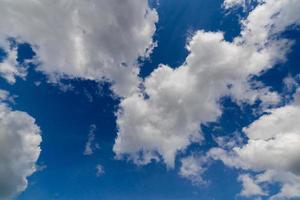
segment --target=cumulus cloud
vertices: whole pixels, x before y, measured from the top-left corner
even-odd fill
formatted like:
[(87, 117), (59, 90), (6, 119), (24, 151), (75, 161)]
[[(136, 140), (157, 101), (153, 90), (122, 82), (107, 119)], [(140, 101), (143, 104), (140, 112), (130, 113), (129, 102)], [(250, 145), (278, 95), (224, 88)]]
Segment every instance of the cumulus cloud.
[(11, 109), (5, 102), (9, 101), (9, 93), (0, 89), (0, 199), (8, 199), (17, 194), (25, 190), (28, 184), (27, 177), (33, 174), (36, 170), (36, 166), (35, 164), (40, 154), (40, 147), (41, 139), (39, 127), (35, 124), (35, 120), (25, 112), (11, 110)]
[(37, 69), (47, 74), (52, 81), (65, 77), (71, 78), (76, 77), (97, 80), (107, 79), (115, 83), (113, 88), (118, 95), (125, 95), (135, 90), (138, 85), (138, 75), (137, 59), (140, 57), (147, 57), (151, 51), (154, 45), (152, 38), (155, 31), (155, 24), (158, 19), (156, 11), (150, 8), (147, 0), (112, 0), (108, 1), (104, 0), (89, 0), (85, 1), (77, 0), (46, 0), (42, 1), (22, 0), (9, 1), (5, 0), (0, 0), (0, 43), (2, 47), (8, 38), (14, 38), (20, 42), (26, 42), (32, 45), (33, 49), (37, 54), (37, 59), (40, 63)]
[(217, 120), (221, 113), (219, 102), (221, 97), (229, 95), (238, 102), (252, 103), (259, 99), (263, 102), (262, 108), (280, 102), (280, 98), (277, 93), (270, 92), (268, 88), (262, 86), (254, 89), (249, 82), (251, 75), (257, 75), (278, 63), (285, 61), (287, 53), (293, 42), (279, 37), (282, 32), (292, 26), (300, 23), (298, 12), (300, 6), (299, 1), (291, 0), (269, 0), (260, 3), (255, 9), (250, 12), (246, 19), (242, 20), (242, 29), (240, 35), (231, 42), (225, 41), (222, 32), (214, 32), (197, 31), (187, 44), (189, 53), (184, 64), (175, 69), (165, 65), (159, 66), (144, 82), (141, 90), (124, 99), (121, 103), (117, 121), (119, 132), (114, 146), (114, 150), (118, 158), (126, 157), (138, 164), (146, 164), (154, 160), (162, 159), (169, 167), (173, 167), (177, 152), (185, 150), (192, 143), (202, 141), (200, 124)]
[[(248, 168), (260, 170), (269, 169), (289, 171), (297, 175), (300, 175), (300, 160), (298, 155), (299, 149), (300, 134), (299, 133), (300, 127), (299, 123), (297, 123), (300, 116), (299, 94), (296, 95), (296, 100), (293, 104), (278, 108), (269, 110), (269, 114), (263, 116), (248, 127), (243, 129), (249, 139), (247, 144), (242, 147), (233, 147), (234, 150), (242, 160), (239, 162), (244, 163), (244, 168)], [(216, 152), (217, 154), (222, 155), (222, 151)], [(229, 165), (240, 165), (232, 163), (228, 162)], [(271, 158), (276, 157), (276, 160)], [(261, 155), (258, 157), (255, 155)]]
[[(121, 102), (121, 109), (118, 114), (119, 136), (116, 141), (114, 149), (117, 154), (124, 152), (133, 155), (136, 162), (146, 163), (153, 159), (158, 159), (158, 151), (168, 165), (173, 167), (176, 151), (185, 149), (192, 142), (200, 142), (203, 137), (199, 134), (200, 128), (200, 123), (203, 123), (216, 120), (221, 113), (220, 107), (218, 103), (219, 98), (227, 94), (232, 93), (239, 99), (247, 97), (255, 101), (257, 93), (252, 92), (246, 85), (247, 76), (252, 72), (259, 72), (261, 67), (267, 64), (264, 54), (250, 51), (246, 48), (225, 41), (222, 33), (215, 33), (199, 31), (194, 36), (188, 46), (190, 53), (184, 65), (176, 69), (163, 65), (157, 69), (145, 80), (144, 85), (145, 89), (143, 92), (150, 98), (145, 98), (142, 93), (132, 95)], [(276, 94), (270, 93), (266, 90), (260, 94), (266, 98), (278, 100)], [(233, 85), (229, 90), (229, 85)], [(240, 66), (248, 66), (243, 68)]]
[(244, 132), (248, 138), (248, 143), (239, 147), (235, 147), (230, 151), (218, 148), (211, 149), (209, 154), (212, 158), (222, 160), (227, 165), (231, 167), (240, 168), (246, 170), (251, 170), (261, 174), (256, 177), (256, 183), (271, 183), (278, 182), (282, 184), (281, 191), (271, 198), (276, 199), (280, 199), (296, 197), (300, 197), (300, 160), (299, 156), (300, 148), (299, 146), (300, 142), (300, 127), (298, 121), (300, 114), (300, 96), (298, 91), (295, 98), (295, 102), (290, 105), (274, 109), (269, 110), (269, 114), (263, 116), (248, 127), (244, 128)]
[[(199, 133), (201, 123), (213, 121), (221, 114), (221, 110), (218, 101), (222, 96), (232, 94), (237, 99), (248, 100), (252, 102), (259, 98), (266, 102), (278, 102), (278, 96), (274, 93), (269, 92), (266, 88), (258, 91), (252, 91), (247, 84), (247, 78), (250, 74), (254, 74), (258, 73), (269, 65), (273, 60), (268, 51), (260, 52), (254, 51), (246, 46), (230, 43), (224, 40), (223, 33), (215, 33), (198, 31), (194, 36), (187, 47), (190, 53), (186, 60), (185, 64), (176, 69), (163, 65), (157, 69), (145, 80), (144, 84), (145, 90), (138, 94), (132, 95), (121, 102), (121, 109), (118, 114), (119, 136), (116, 141), (114, 149), (117, 154), (128, 153), (135, 162), (147, 163), (152, 159), (158, 159), (157, 151), (168, 165), (173, 167), (176, 151), (183, 150), (192, 142), (197, 142), (201, 141), (202, 137)], [(149, 97), (145, 99), (145, 95)]]

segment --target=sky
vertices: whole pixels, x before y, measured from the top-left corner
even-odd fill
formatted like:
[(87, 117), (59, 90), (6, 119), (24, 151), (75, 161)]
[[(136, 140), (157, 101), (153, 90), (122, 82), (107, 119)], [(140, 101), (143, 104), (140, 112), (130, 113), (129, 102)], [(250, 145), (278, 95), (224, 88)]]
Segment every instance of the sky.
[(63, 0), (59, 1), (47, 0), (0, 0), (0, 200), (31, 200), (35, 199), (52, 200), (170, 200), (273, 200), (300, 199), (300, 126), (298, 120), (300, 116), (300, 61), (299, 57), (300, 45), (300, 0), (123, 0)]

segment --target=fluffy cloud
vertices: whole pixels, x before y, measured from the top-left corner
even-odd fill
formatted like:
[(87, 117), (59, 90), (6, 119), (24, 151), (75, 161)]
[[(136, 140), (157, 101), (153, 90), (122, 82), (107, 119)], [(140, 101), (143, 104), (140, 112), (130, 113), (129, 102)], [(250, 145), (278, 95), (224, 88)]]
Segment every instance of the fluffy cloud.
[(271, 0), (260, 3), (242, 22), (242, 30), (240, 36), (236, 37), (232, 43), (224, 40), (223, 33), (219, 32), (214, 33), (202, 31), (197, 31), (188, 43), (187, 47), (189, 54), (183, 65), (175, 69), (165, 65), (158, 67), (150, 76), (145, 79), (142, 90), (124, 99), (121, 103), (117, 121), (119, 129), (118, 136), (115, 143), (114, 150), (118, 157), (126, 157), (138, 164), (145, 164), (153, 160), (163, 159), (167, 166), (173, 167), (176, 153), (185, 150), (192, 142), (201, 142), (200, 124), (216, 120), (222, 113), (218, 102), (224, 95), (229, 95), (238, 102), (245, 101), (252, 103), (258, 99), (263, 100), (263, 106), (277, 103), (281, 100), (276, 93), (272, 93), (268, 89), (263, 87), (252, 89), (249, 85), (249, 78), (253, 75), (257, 75), (278, 63), (285, 61), (286, 55), (293, 43), (289, 40), (279, 38), (280, 33), (293, 25), (298, 25), (300, 21), (298, 13), (299, 1)]
[(281, 56), (285, 54), (280, 53), (281, 48), (285, 46), (282, 44), (288, 41), (284, 40), (276, 40), (276, 35), (278, 38), (278, 33), (282, 32), (293, 25), (300, 25), (300, 17), (298, 11), (300, 8), (300, 4), (298, 0), (261, 0), (261, 2), (249, 15), (246, 20), (242, 21), (244, 28), (241, 34), (244, 39), (245, 37), (248, 43), (260, 47), (264, 44), (269, 43), (268, 45), (278, 51), (274, 51), (275, 55)]
[(137, 60), (140, 57), (146, 57), (152, 49), (153, 45), (152, 37), (155, 31), (155, 24), (158, 19), (157, 13), (149, 7), (147, 0), (112, 0), (108, 1), (104, 0), (89, 0), (85, 1), (77, 0), (16, 0), (14, 1), (0, 0), (0, 46), (3, 47), (7, 39), (12, 37), (19, 41), (30, 43), (37, 54), (37, 59), (40, 63), (38, 70), (40, 70), (49, 75), (50, 79), (54, 81), (61, 77), (77, 77), (97, 80), (108, 79), (115, 84), (113, 88), (118, 95), (125, 95), (135, 90), (139, 82), (137, 74), (138, 74)]
[(41, 139), (39, 127), (35, 124), (35, 120), (25, 112), (11, 110), (5, 102), (9, 100), (9, 96), (6, 91), (0, 90), (0, 199), (7, 199), (25, 190), (27, 186), (27, 177), (36, 171), (36, 167), (35, 164), (39, 156)]
[(296, 197), (300, 197), (300, 160), (299, 156), (300, 148), (299, 146), (300, 142), (300, 127), (298, 120), (300, 117), (300, 109), (299, 92), (297, 92), (295, 103), (279, 108), (269, 110), (269, 114), (263, 116), (246, 128), (244, 130), (248, 138), (248, 143), (240, 147), (235, 147), (229, 152), (219, 148), (212, 149), (209, 153), (212, 158), (222, 160), (225, 164), (229, 166), (246, 170), (251, 170), (260, 173), (256, 178), (256, 183), (271, 183), (278, 182), (282, 184), (281, 192), (271, 198), (276, 199)]
[[(137, 163), (146, 163), (153, 159), (158, 159), (157, 152), (161, 155), (168, 166), (173, 166), (176, 152), (184, 149), (192, 142), (197, 142), (201, 141), (202, 137), (199, 133), (200, 129), (200, 123), (203, 123), (216, 120), (221, 113), (218, 101), (220, 97), (230, 93), (235, 94), (235, 97), (239, 99), (246, 97), (253, 100), (257, 98), (257, 93), (253, 93), (247, 86), (246, 82), (248, 74), (257, 73), (268, 63), (268, 55), (262, 53), (250, 51), (245, 47), (236, 45), (225, 41), (222, 33), (214, 33), (199, 31), (194, 36), (187, 47), (190, 53), (184, 65), (176, 69), (166, 66), (161, 66), (157, 69), (145, 80), (144, 85), (145, 89), (143, 92), (150, 98), (145, 98), (142, 93), (133, 95), (125, 99), (121, 103), (121, 109), (118, 114), (119, 136), (116, 141), (114, 149), (117, 154), (125, 153), (130, 154)], [(260, 95), (271, 99), (277, 99), (276, 95), (265, 91)]]

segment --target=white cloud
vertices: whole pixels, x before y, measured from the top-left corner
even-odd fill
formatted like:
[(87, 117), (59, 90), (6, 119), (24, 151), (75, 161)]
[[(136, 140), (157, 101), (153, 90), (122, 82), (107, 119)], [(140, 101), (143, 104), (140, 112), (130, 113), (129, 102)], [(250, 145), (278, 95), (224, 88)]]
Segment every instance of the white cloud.
[(7, 92), (0, 90), (0, 161), (0, 199), (8, 199), (17, 194), (25, 190), (27, 186), (27, 177), (33, 174), (36, 170), (36, 166), (35, 164), (39, 156), (41, 139), (39, 127), (35, 124), (35, 120), (25, 112), (11, 110), (5, 102), (7, 101), (9, 96)]
[(247, 78), (250, 74), (254, 74), (259, 72), (269, 64), (269, 56), (268, 52), (258, 52), (250, 50), (246, 47), (230, 43), (225, 41), (222, 33), (215, 33), (199, 31), (194, 35), (187, 48), (190, 52), (184, 65), (176, 69), (171, 68), (163, 65), (154, 71), (144, 82), (145, 92), (150, 98), (144, 98), (142, 94), (135, 94), (125, 99), (121, 103), (121, 109), (118, 115), (119, 134), (114, 149), (118, 156), (123, 153), (129, 154), (133, 160), (138, 163), (147, 163), (152, 159), (158, 159), (157, 152), (161, 155), (168, 166), (173, 166), (175, 157), (177, 151), (183, 150), (192, 142), (197, 142), (201, 141), (202, 137), (199, 133), (200, 129), (200, 124), (203, 123), (216, 120), (221, 113), (220, 107), (218, 101), (221, 97), (227, 94), (232, 94), (234, 98), (253, 101), (259, 97), (267, 102), (278, 102), (278, 97), (275, 93), (271, 93), (266, 89), (262, 89), (258, 91), (252, 91), (247, 84)]
[(201, 31), (197, 31), (188, 43), (187, 47), (189, 54), (183, 65), (175, 69), (165, 65), (159, 66), (144, 82), (144, 89), (124, 99), (121, 103), (117, 121), (119, 131), (114, 147), (114, 151), (118, 158), (126, 157), (138, 164), (146, 164), (153, 160), (163, 159), (167, 166), (173, 167), (177, 152), (185, 150), (192, 142), (201, 142), (200, 124), (217, 120), (221, 113), (221, 109), (218, 102), (224, 95), (229, 95), (238, 102), (246, 101), (252, 103), (259, 99), (263, 101), (262, 109), (281, 100), (277, 93), (270, 92), (268, 88), (262, 86), (257, 89), (251, 89), (248, 78), (252, 75), (257, 75), (278, 63), (286, 60), (286, 54), (293, 43), (289, 40), (279, 38), (280, 34), (292, 25), (298, 25), (300, 21), (298, 13), (300, 2), (291, 0), (287, 1), (280, 0), (276, 1), (271, 0), (260, 3), (243, 22), (241, 35), (235, 38), (233, 42), (224, 41), (223, 33), (219, 32), (214, 33)]
[(245, 9), (252, 8), (255, 6), (252, 4), (256, 3), (260, 3), (264, 1), (265, 0), (224, 0), (224, 4), (223, 2), (224, 8), (229, 10), (236, 7), (243, 7)]
[(179, 175), (191, 181), (194, 185), (198, 185), (199, 186), (207, 184), (207, 181), (203, 180), (202, 176), (203, 174), (206, 170), (205, 164), (209, 161), (207, 159), (205, 156), (201, 156), (194, 155), (183, 158), (181, 161), (181, 165), (179, 173)]
[(288, 42), (285, 40), (277, 40), (273, 37), (282, 32), (291, 26), (300, 24), (300, 17), (298, 13), (300, 8), (300, 4), (298, 0), (263, 0), (249, 15), (246, 20), (242, 21), (244, 28), (241, 34), (246, 39), (248, 43), (259, 47), (268, 43), (269, 47), (272, 47), (274, 50), (275, 55), (279, 56), (284, 56), (284, 54), (280, 53), (281, 48), (284, 48), (284, 43)]
[(246, 2), (246, 0), (224, 0), (224, 7), (227, 9), (237, 6), (245, 6)]
[(152, 38), (155, 31), (155, 24), (158, 19), (157, 13), (149, 7), (147, 0), (125, 0), (121, 1), (117, 0), (88, 0), (84, 1), (78, 0), (64, 0), (60, 1), (46, 0), (42, 1), (32, 0), (16, 0), (12, 1), (0, 0), (0, 43), (4, 44), (9, 36), (21, 41), (30, 43), (37, 54), (37, 58), (41, 63), (38, 69), (48, 74), (53, 81), (61, 77), (75, 77), (98, 80), (102, 80), (104, 78), (116, 83), (113, 88), (118, 95), (125, 95), (135, 90), (138, 85), (138, 72), (137, 61), (138, 57), (147, 57), (154, 44)]
[[(6, 53), (7, 54), (3, 61), (0, 64), (0, 76), (5, 79), (8, 83), (13, 84), (16, 82), (16, 77), (18, 77), (25, 78), (26, 74), (26, 68), (21, 66), (18, 66), (17, 57), (17, 49), (14, 47), (9, 47), (9, 45), (7, 41), (6, 47), (2, 47), (4, 48), (8, 51), (4, 53)], [(1, 45), (0, 47), (1, 49)]]
[(269, 110), (269, 114), (263, 116), (248, 127), (244, 129), (248, 140), (247, 144), (239, 147), (235, 147), (229, 152), (219, 148), (210, 149), (209, 155), (213, 158), (222, 160), (227, 165), (231, 167), (240, 168), (246, 170), (251, 170), (260, 174), (256, 179), (256, 183), (271, 183), (278, 182), (282, 185), (281, 190), (279, 193), (272, 197), (272, 199), (280, 199), (296, 197), (300, 197), (300, 159), (299, 155), (300, 149), (300, 127), (298, 120), (300, 117), (300, 96), (298, 91), (295, 98), (295, 102), (289, 105), (279, 108)]
[(255, 196), (261, 196), (266, 195), (266, 194), (260, 186), (256, 183), (255, 182), (251, 176), (247, 174), (242, 174), (244, 175), (240, 175), (238, 179), (242, 184), (243, 188), (240, 194), (240, 195), (248, 197)]
[(257, 175), (256, 178), (256, 182), (261, 184), (265, 184), (280, 183), (281, 189), (280, 187), (280, 191), (276, 194), (270, 197), (270, 200), (283, 200), (300, 197), (300, 177), (293, 174), (289, 172), (284, 171), (272, 170), (268, 170), (263, 173)]
[[(298, 25), (300, 21), (300, 4), (298, 0), (263, 0), (242, 23), (241, 35), (232, 42), (225, 41), (222, 32), (215, 33), (202, 31), (197, 31), (188, 43), (187, 47), (189, 54), (184, 64), (176, 69), (163, 65), (158, 68), (143, 82), (144, 90), (137, 91), (139, 83), (137, 61), (138, 56), (147, 56), (153, 45), (152, 37), (155, 30), (156, 12), (150, 9), (146, 0), (120, 1), (91, 0), (83, 1), (55, 1), (17, 0), (13, 1), (4, 0), (0, 2), (0, 43), (4, 44), (8, 36), (32, 44), (41, 63), (39, 69), (54, 79), (64, 76), (77, 77), (100, 80), (104, 77), (116, 83), (113, 88), (118, 95), (125, 96), (121, 103), (117, 121), (119, 129), (114, 148), (117, 157), (126, 156), (138, 164), (146, 164), (153, 160), (163, 160), (169, 167), (173, 167), (177, 152), (184, 151), (192, 142), (201, 142), (203, 138), (200, 132), (200, 124), (216, 120), (222, 112), (218, 102), (223, 95), (231, 95), (235, 100), (253, 102), (257, 99), (263, 100), (266, 105), (279, 102), (277, 93), (272, 93), (266, 88), (252, 90), (248, 83), (249, 76), (259, 73), (270, 68), (275, 64), (283, 61), (292, 44), (289, 40), (279, 39), (278, 35), (292, 25)], [(247, 170), (264, 171), (265, 179), (253, 180), (257, 185), (265, 181), (281, 182), (283, 186), (276, 198), (298, 195), (299, 162), (295, 152), (299, 152), (299, 138), (296, 127), (298, 114), (297, 106), (292, 105), (282, 108), (271, 110), (271, 114), (260, 119), (245, 130), (249, 140), (245, 146), (237, 147), (231, 152), (220, 149), (214, 149), (208, 154), (216, 159), (222, 159), (227, 165)], [(182, 174), (202, 173), (202, 167), (186, 168), (187, 159), (182, 164)], [(294, 124), (273, 120), (274, 116), (290, 118), (287, 112), (297, 117), (289, 120)], [(225, 3), (234, 5), (245, 2), (241, 0), (226, 0)], [(270, 157), (277, 157), (281, 162), (277, 165)], [(278, 173), (266, 176), (266, 173), (273, 170)]]

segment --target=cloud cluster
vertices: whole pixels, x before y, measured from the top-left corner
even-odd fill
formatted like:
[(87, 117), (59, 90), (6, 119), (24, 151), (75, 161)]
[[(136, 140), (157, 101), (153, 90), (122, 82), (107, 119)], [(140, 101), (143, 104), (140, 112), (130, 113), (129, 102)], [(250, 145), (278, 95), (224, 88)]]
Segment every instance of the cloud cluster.
[(85, 1), (77, 0), (46, 0), (42, 1), (32, 0), (18, 0), (12, 1), (2, 0), (0, 3), (0, 47), (6, 47), (5, 44), (8, 38), (14, 38), (20, 42), (26, 42), (32, 45), (34, 50), (37, 55), (36, 59), (40, 62), (38, 69), (47, 74), (53, 82), (62, 77), (66, 77), (71, 78), (76, 77), (88, 79), (99, 80), (107, 79), (115, 83), (113, 88), (117, 94), (123, 96), (135, 90), (138, 85), (138, 75), (137, 59), (140, 57), (147, 57), (154, 45), (152, 38), (155, 31), (155, 24), (158, 19), (157, 13), (149, 7), (147, 0), (112, 0), (108, 1), (104, 0), (89, 0)]
[[(139, 71), (138, 60), (148, 57), (155, 45), (152, 37), (156, 29), (155, 25), (158, 19), (157, 12), (149, 7), (148, 0), (83, 0), (16, 0), (12, 1), (0, 0), (0, 48), (4, 50), (6, 54), (0, 64), (0, 76), (10, 83), (15, 83), (17, 77), (26, 78), (26, 67), (20, 65), (17, 61), (17, 48), (9, 42), (13, 40), (17, 43), (29, 43), (36, 54), (34, 61), (38, 70), (46, 74), (50, 81), (56, 82), (63, 78), (78, 78), (89, 79), (98, 81), (107, 80), (113, 83), (112, 89), (118, 96), (125, 96), (137, 90), (140, 81), (138, 75)], [(28, 186), (26, 178), (36, 171), (35, 164), (40, 152), (39, 145), (41, 141), (40, 131), (35, 122), (28, 114), (18, 111), (13, 111), (2, 101), (6, 95), (2, 92), (3, 97), (0, 104), (0, 198), (10, 196), (22, 191)], [(89, 155), (93, 153), (93, 142), (95, 135), (91, 130), (84, 154)], [(97, 167), (97, 174), (101, 174), (101, 168)]]
[[(197, 31), (188, 43), (187, 47), (189, 54), (184, 64), (176, 69), (163, 65), (156, 69), (150, 76), (145, 79), (142, 90), (124, 99), (121, 103), (117, 121), (119, 128), (114, 150), (119, 158), (124, 156), (138, 164), (146, 164), (154, 160), (163, 160), (169, 167), (173, 167), (177, 152), (184, 151), (192, 142), (201, 142), (202, 138), (199, 124), (216, 120), (221, 113), (218, 101), (223, 95), (229, 95), (238, 102), (243, 101), (251, 103), (258, 99), (262, 100), (265, 105), (276, 104), (281, 98), (264, 87), (254, 89), (249, 86), (249, 76), (256, 75), (280, 62), (284, 62), (293, 42), (280, 37), (281, 32), (300, 24), (300, 17), (298, 13), (300, 9), (300, 2), (295, 0), (265, 0), (258, 3), (257, 7), (250, 12), (247, 18), (241, 21), (242, 27), (240, 35), (231, 42), (225, 41), (221, 32), (216, 33), (201, 31)], [(207, 153), (205, 160), (209, 162), (210, 158), (223, 161), (225, 165), (243, 170), (247, 172), (251, 171), (254, 175), (244, 174), (240, 175), (238, 180), (242, 183), (243, 189), (239, 195), (250, 197), (271, 196), (270, 199), (286, 199), (300, 196), (300, 171), (299, 148), (300, 140), (298, 120), (300, 116), (299, 96), (294, 103), (281, 108), (268, 110), (269, 114), (262, 117), (244, 130), (248, 140), (243, 146), (240, 142), (233, 142), (225, 148), (214, 148)], [(204, 181), (201, 176), (205, 172), (204, 163), (190, 156), (182, 160), (179, 174), (195, 183)], [(280, 183), (281, 187), (277, 194), (272, 195), (268, 190), (269, 186)]]
[(35, 164), (40, 154), (40, 147), (41, 139), (39, 127), (35, 124), (35, 120), (25, 112), (11, 110), (6, 102), (10, 100), (9, 93), (0, 89), (0, 199), (7, 199), (25, 190), (27, 186), (27, 177), (33, 174), (36, 170), (36, 166)]
[[(279, 108), (267, 110), (268, 114), (263, 116), (249, 126), (244, 128), (243, 131), (246, 135), (248, 139), (247, 144), (241, 145), (233, 146), (231, 150), (220, 148), (213, 148), (207, 153), (210, 157), (216, 160), (222, 160), (225, 165), (247, 171), (257, 174), (253, 177), (246, 174), (240, 176), (238, 180), (242, 182), (243, 188), (241, 195), (246, 196), (271, 196), (270, 199), (284, 199), (300, 197), (300, 163), (299, 154), (300, 150), (299, 146), (300, 142), (300, 127), (298, 121), (300, 114), (300, 96), (298, 91), (295, 95), (293, 103)], [(250, 13), (248, 19), (242, 22), (247, 28), (242, 31), (243, 36), (249, 38), (249, 42), (259, 47), (261, 43), (271, 37), (271, 47), (287, 41), (282, 40), (278, 42), (278, 33), (282, 32), (286, 29), (300, 24), (300, 18), (296, 11), (300, 9), (300, 2), (291, 0), (285, 1), (278, 1), (268, 0), (262, 2), (259, 6)], [(270, 185), (279, 183), (280, 187), (278, 192), (272, 195), (267, 189)], [(293, 80), (292, 85), (295, 85)]]
[(187, 47), (189, 54), (184, 64), (174, 70), (170, 66), (160, 65), (144, 82), (141, 90), (124, 99), (121, 103), (117, 121), (119, 129), (118, 136), (115, 143), (114, 150), (118, 157), (125, 156), (138, 164), (145, 164), (153, 160), (163, 159), (167, 166), (173, 167), (177, 152), (185, 150), (192, 143), (202, 141), (200, 124), (217, 120), (221, 113), (221, 109), (218, 102), (224, 95), (229, 95), (238, 102), (244, 101), (251, 103), (260, 98), (264, 105), (276, 104), (281, 100), (277, 93), (271, 92), (265, 87), (252, 88), (248, 82), (252, 75), (257, 75), (278, 63), (285, 61), (287, 53), (293, 42), (279, 37), (282, 32), (293, 25), (298, 25), (300, 21), (298, 11), (300, 6), (299, 1), (270, 0), (260, 3), (242, 22), (242, 29), (240, 35), (231, 42), (225, 41), (222, 32), (214, 32), (197, 31), (189, 41)]
[[(220, 148), (215, 148), (210, 150), (209, 154), (212, 158), (222, 160), (224, 164), (231, 167), (240, 168), (244, 170), (250, 170), (258, 173), (253, 182), (255, 181), (257, 185), (264, 183), (274, 183), (279, 182), (282, 186), (279, 193), (272, 197), (274, 199), (280, 199), (296, 197), (300, 197), (300, 160), (299, 156), (300, 148), (300, 127), (298, 121), (300, 114), (300, 109), (299, 92), (297, 92), (295, 103), (283, 107), (269, 110), (269, 114), (263, 116), (248, 127), (244, 129), (244, 131), (248, 138), (248, 143), (239, 147), (234, 147), (230, 152)], [(245, 192), (249, 195), (251, 194), (262, 195), (262, 192), (253, 192)]]
[(161, 155), (168, 166), (173, 166), (176, 153), (180, 150), (184, 150), (191, 142), (200, 142), (203, 137), (199, 134), (200, 128), (200, 124), (216, 120), (221, 113), (221, 111), (218, 101), (223, 95), (232, 94), (237, 99), (241, 99), (253, 101), (259, 97), (267, 101), (277, 101), (278, 97), (273, 93), (268, 92), (268, 90), (261, 90), (258, 93), (250, 89), (247, 84), (247, 77), (251, 74), (257, 73), (268, 66), (270, 62), (270, 56), (268, 51), (262, 52), (253, 51), (246, 46), (238, 45), (225, 41), (222, 33), (215, 33), (198, 31), (191, 40), (187, 47), (190, 53), (183, 65), (176, 69), (163, 65), (156, 69), (144, 82), (144, 91), (135, 94), (124, 99), (120, 104), (121, 109), (118, 115), (119, 134), (114, 149), (117, 154), (127, 153), (136, 163), (147, 163), (152, 159), (159, 159), (157, 152)]
[[(117, 116), (118, 134), (113, 149), (118, 159), (125, 157), (139, 164), (146, 164), (154, 160), (163, 160), (168, 167), (174, 167), (177, 153), (184, 151), (191, 143), (199, 143), (203, 141), (200, 125), (215, 120), (223, 113), (219, 101), (223, 96), (231, 96), (237, 103), (246, 102), (252, 104), (258, 99), (262, 101), (262, 105), (267, 107), (280, 101), (279, 95), (262, 86), (253, 88), (250, 76), (257, 75), (279, 63), (284, 62), (293, 42), (280, 37), (281, 32), (300, 24), (300, 0), (262, 0), (254, 1), (259, 4), (241, 22), (241, 32), (232, 42), (226, 41), (222, 32), (206, 32), (202, 30), (196, 31), (187, 43), (188, 56), (183, 64), (176, 69), (166, 65), (161, 65), (142, 82), (139, 78), (138, 58), (147, 57), (154, 46), (153, 36), (158, 18), (156, 11), (150, 8), (147, 0), (88, 0), (84, 1), (76, 0), (1, 0), (0, 5), (0, 46), (9, 54), (0, 65), (0, 75), (13, 84), (17, 76), (24, 77), (26, 73), (22, 68), (17, 67), (16, 58), (16, 49), (11, 49), (7, 43), (7, 39), (13, 37), (18, 42), (29, 42), (37, 54), (35, 59), (39, 62), (38, 69), (48, 75), (51, 81), (56, 81), (63, 77), (72, 78), (76, 77), (100, 81), (106, 79), (114, 83), (112, 87), (116, 94), (123, 97)], [(243, 186), (242, 196), (256, 196), (269, 195), (262, 185), (266, 183), (282, 183), (279, 193), (270, 198), (279, 199), (300, 196), (300, 161), (298, 156), (300, 139), (298, 120), (300, 115), (298, 96), (293, 104), (280, 108), (269, 110), (269, 114), (262, 117), (244, 130), (248, 139), (245, 145), (240, 146), (235, 143), (229, 149), (215, 148), (209, 151), (205, 160), (191, 156), (181, 160), (180, 175), (198, 183), (203, 182), (201, 175), (205, 170), (202, 165), (209, 158), (222, 161), (228, 166), (257, 173), (256, 175), (242, 174), (239, 179)], [(3, 102), (8, 94), (0, 93), (0, 155), (0, 173), (0, 195), (9, 196), (25, 189), (27, 184), (26, 177), (35, 172), (35, 163), (39, 155), (40, 132), (33, 119), (24, 112), (13, 111)], [(224, 7), (228, 9), (239, 5), (246, 6), (255, 0), (224, 0)], [(91, 144), (95, 137), (93, 131), (89, 136), (85, 154), (92, 154)], [(100, 164), (97, 168), (100, 176), (104, 171)]]

